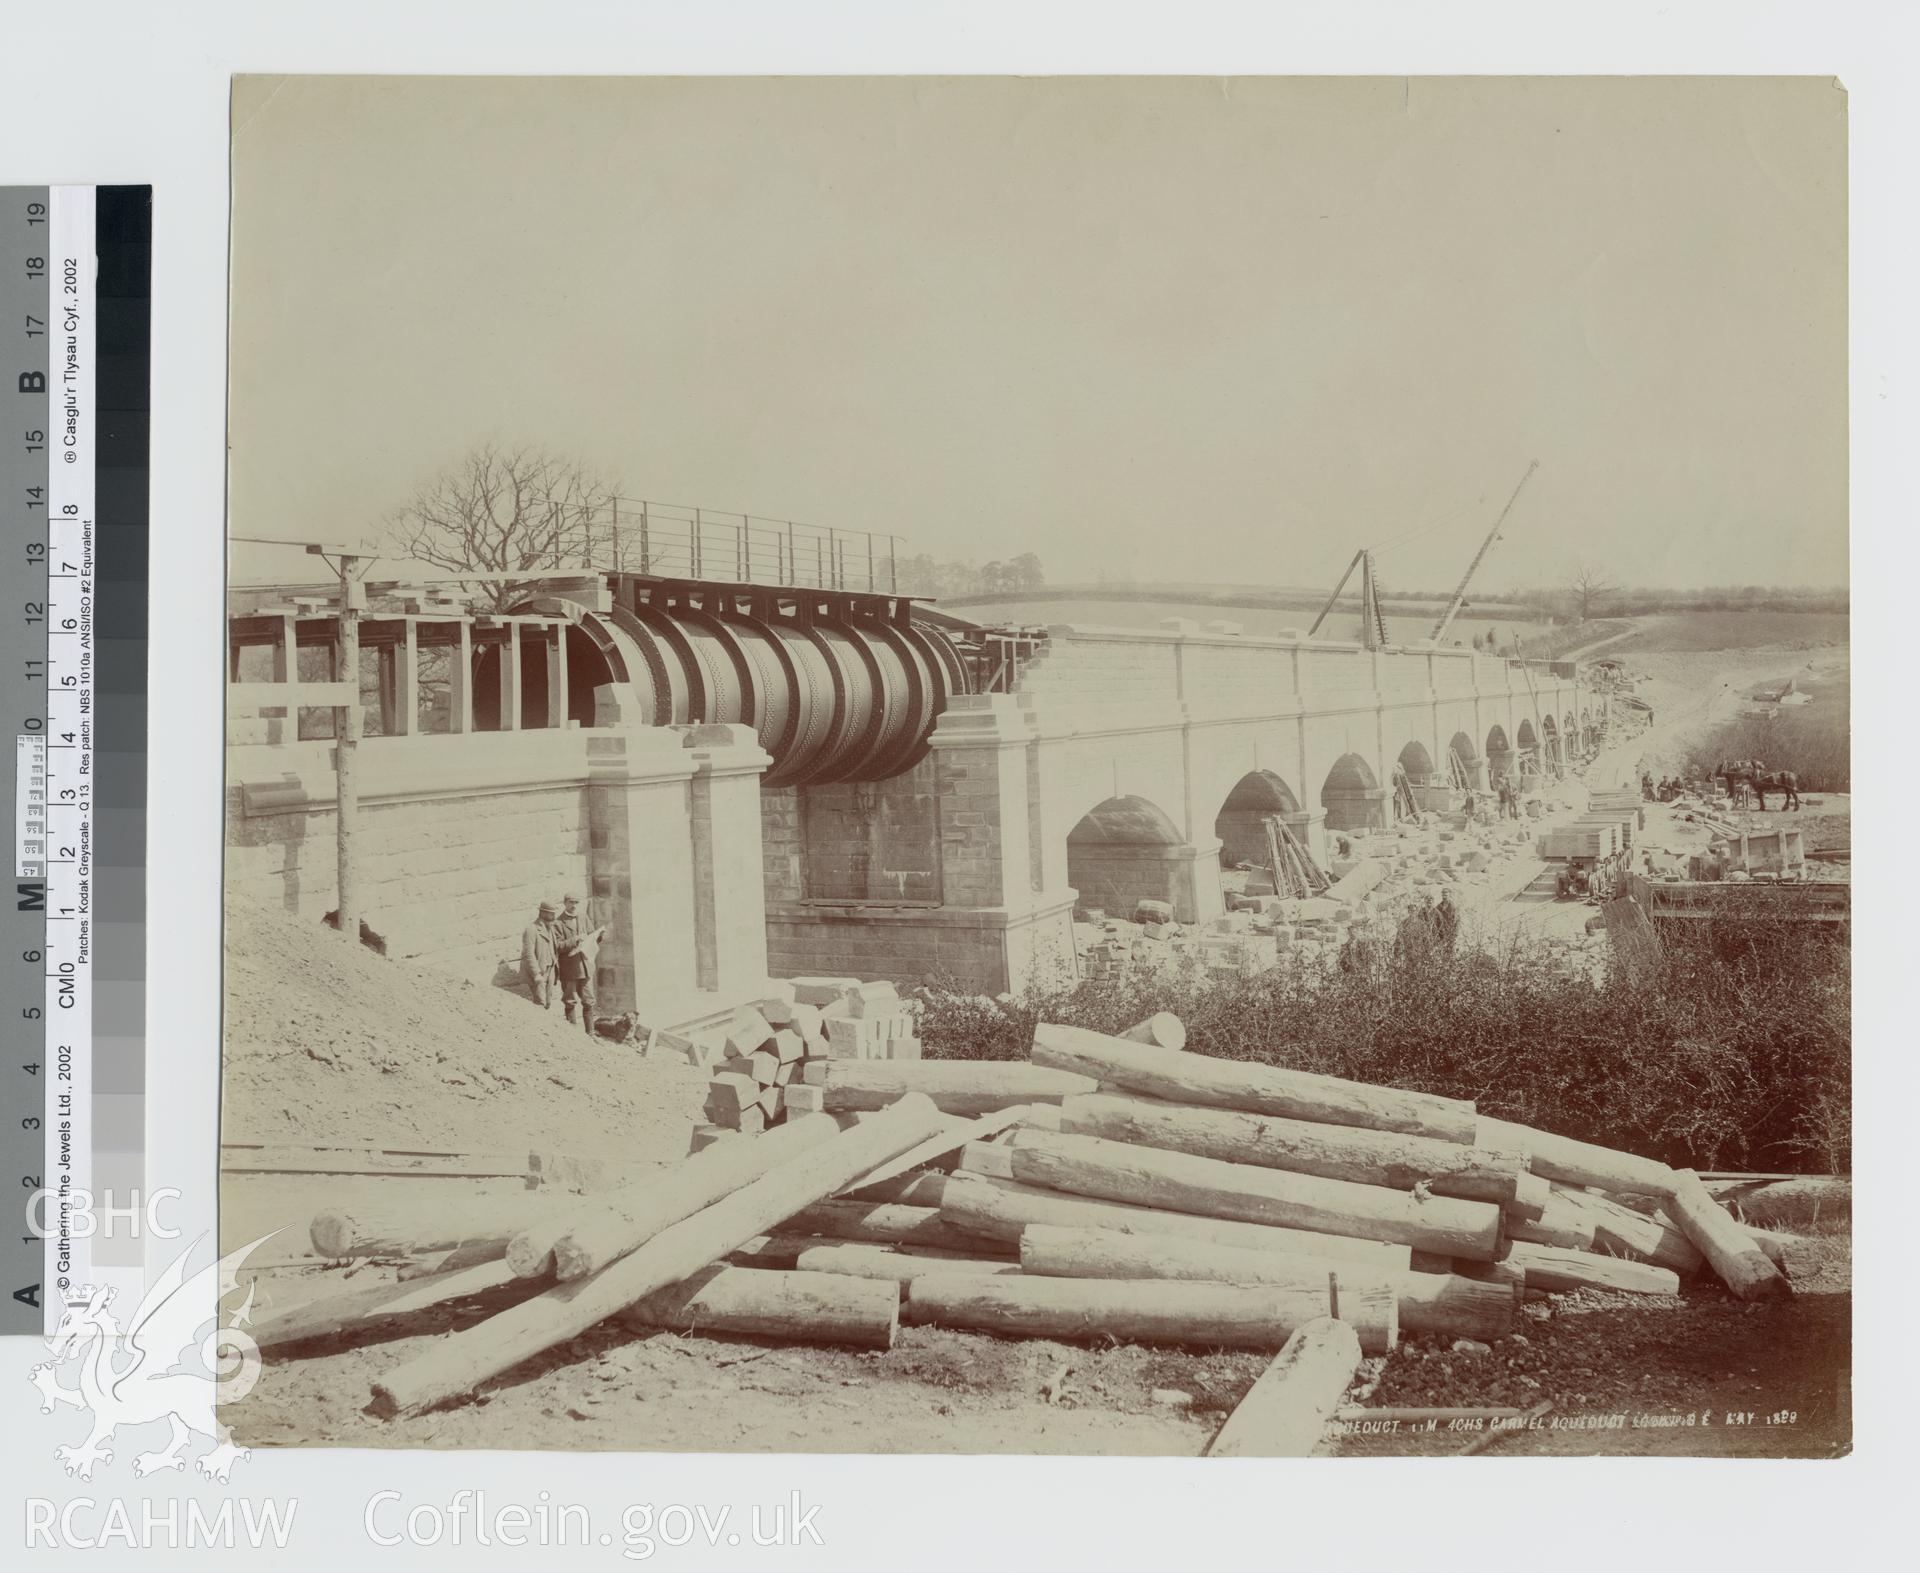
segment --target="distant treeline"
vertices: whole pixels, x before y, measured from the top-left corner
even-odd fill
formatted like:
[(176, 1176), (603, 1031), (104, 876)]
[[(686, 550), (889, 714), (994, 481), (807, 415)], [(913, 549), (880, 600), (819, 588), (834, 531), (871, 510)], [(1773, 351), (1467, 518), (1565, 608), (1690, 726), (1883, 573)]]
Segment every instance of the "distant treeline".
[[(1229, 586), (1216, 583), (1047, 583), (1038, 558), (1029, 553), (1009, 562), (970, 563), (938, 562), (925, 555), (899, 559), (900, 589), (952, 599), (971, 598), (1009, 601), (1076, 598), (1136, 602), (1172, 599), (1224, 607), (1288, 609), (1321, 604), (1327, 591), (1304, 587)], [(1849, 613), (1849, 592), (1845, 588), (1805, 589), (1758, 586), (1711, 586), (1685, 589), (1622, 588), (1597, 595), (1592, 617), (1740, 611)], [(1575, 621), (1577, 599), (1567, 588), (1470, 593), (1464, 606), (1478, 618)], [(1454, 590), (1394, 589), (1382, 594), (1384, 606), (1444, 607)], [(1357, 591), (1349, 590), (1341, 602), (1357, 604)]]
[[(1607, 591), (1599, 597), (1599, 615), (1618, 616), (1702, 612), (1757, 611), (1849, 614), (1849, 591), (1845, 588), (1811, 589), (1747, 585), (1678, 589), (1623, 588)], [(1566, 589), (1525, 592), (1520, 598), (1563, 615), (1571, 598)]]

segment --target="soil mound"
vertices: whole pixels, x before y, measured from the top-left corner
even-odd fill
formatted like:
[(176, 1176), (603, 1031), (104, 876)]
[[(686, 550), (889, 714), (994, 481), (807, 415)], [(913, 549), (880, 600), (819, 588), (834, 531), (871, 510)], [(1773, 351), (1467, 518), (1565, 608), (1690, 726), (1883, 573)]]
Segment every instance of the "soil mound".
[(224, 973), (223, 1140), (496, 1152), (524, 1149), (643, 1162), (682, 1156), (704, 1091), (703, 1078), (692, 1067), (584, 1033), (518, 995), (344, 944), (333, 931), (229, 892)]

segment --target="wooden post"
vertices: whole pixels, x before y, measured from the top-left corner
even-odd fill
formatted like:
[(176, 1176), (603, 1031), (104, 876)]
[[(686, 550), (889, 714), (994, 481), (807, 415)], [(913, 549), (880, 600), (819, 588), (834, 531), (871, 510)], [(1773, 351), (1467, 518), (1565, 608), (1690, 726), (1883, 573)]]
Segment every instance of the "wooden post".
[(448, 671), (449, 705), (448, 729), (450, 733), (462, 734), (473, 732), (472, 662), (473, 658), (472, 623), (463, 617), (457, 624), (457, 640), (450, 650)]
[(978, 1116), (1029, 1103), (1058, 1103), (1069, 1095), (1092, 1092), (1096, 1084), (1087, 1077), (1019, 1062), (877, 1060), (826, 1060), (809, 1061), (803, 1074), (806, 1084), (822, 1087), (826, 1112), (852, 1112), (883, 1108), (908, 1091), (929, 1095), (941, 1110), (952, 1115)]
[(1129, 1040), (1174, 1050), (1184, 1049), (1186, 1040), (1184, 1024), (1171, 1012), (1158, 1012), (1125, 1031), (1121, 1036)]
[(408, 617), (404, 619), (402, 641), (393, 649), (394, 671), (393, 714), (386, 729), (390, 735), (410, 735), (418, 731), (418, 675), (419, 671), (418, 624), (416, 618)]
[(501, 648), (500, 665), (500, 730), (505, 731), (518, 730), (521, 724), (522, 689), (520, 657), (520, 623), (509, 621), (505, 623), (506, 638)]
[(1021, 1130), (1011, 1144), (1013, 1178), (1020, 1183), (1179, 1212), (1404, 1244), (1411, 1248), (1473, 1260), (1494, 1260), (1501, 1241), (1501, 1213), (1495, 1204), (1435, 1196), (1423, 1198), (1385, 1188), (1073, 1134)]
[(1673, 1218), (1733, 1293), (1742, 1300), (1782, 1299), (1791, 1296), (1791, 1286), (1752, 1235), (1711, 1196), (1694, 1170), (1675, 1170), (1676, 1184), (1669, 1204)]
[(837, 1122), (822, 1113), (788, 1121), (755, 1140), (718, 1143), (663, 1170), (647, 1184), (611, 1197), (586, 1200), (563, 1213), (564, 1225), (536, 1240), (517, 1240), (508, 1254), (518, 1270), (530, 1273), (545, 1270), (545, 1258), (551, 1253), (555, 1270), (564, 1281), (594, 1274), (632, 1251), (664, 1229), (768, 1172), (771, 1168), (838, 1136)]
[(359, 914), (352, 849), (358, 818), (357, 773), (357, 747), (360, 736), (358, 604), (363, 593), (354, 570), (360, 559), (352, 554), (340, 555), (338, 577), (341, 603), (338, 646), (341, 671), (336, 675), (348, 684), (349, 704), (335, 708), (336, 840), (337, 915), (340, 934), (352, 944), (358, 944)]
[[(1425, 1180), (1435, 1195), (1491, 1202), (1506, 1209), (1514, 1199), (1524, 1161), (1514, 1154), (1496, 1153), (1430, 1138), (1097, 1093), (1070, 1097), (1062, 1105), (1063, 1132), (1406, 1191)], [(1553, 1244), (1581, 1243), (1554, 1238), (1542, 1242)], [(1591, 1224), (1584, 1244), (1592, 1244)]]
[(1402, 1271), (1266, 1249), (1224, 1245), (1166, 1235), (1148, 1237), (1099, 1228), (1079, 1228), (1035, 1223), (1022, 1230), (1019, 1263), (1027, 1276), (1091, 1278), (1109, 1280), (1166, 1279), (1280, 1286), (1319, 1293), (1325, 1305), (1329, 1278), (1336, 1280), (1338, 1302), (1345, 1308), (1351, 1295), (1368, 1286), (1386, 1286), (1397, 1297), (1400, 1330), (1493, 1339), (1511, 1332), (1516, 1297), (1512, 1286), (1481, 1282), (1455, 1274)]
[[(1313, 1287), (1227, 1284), (1199, 1281), (1058, 1278), (968, 1273), (927, 1273), (910, 1279), (901, 1317), (910, 1325), (932, 1325), (1030, 1337), (1270, 1350), (1286, 1342), (1295, 1329), (1325, 1316), (1328, 1296), (1324, 1276)], [(1374, 1353), (1391, 1353), (1398, 1341), (1397, 1299), (1390, 1287), (1377, 1283), (1341, 1289), (1342, 1305), (1354, 1322), (1340, 1324), (1355, 1341), (1354, 1364), (1362, 1346)]]
[[(1088, 1075), (1136, 1093), (1167, 1100), (1317, 1122), (1415, 1134), (1465, 1144), (1475, 1141), (1474, 1109), (1470, 1102), (1376, 1086), (1258, 1063), (1222, 1060), (1199, 1054), (1170, 1054), (1154, 1047), (1067, 1026), (1045, 1023), (1036, 1025), (1031, 1063)], [(1482, 1141), (1500, 1151), (1515, 1149)]]
[(561, 623), (552, 629), (552, 647), (547, 653), (547, 724), (551, 727), (565, 729), (568, 717), (568, 675), (566, 642), (567, 624)]
[(790, 1159), (708, 1207), (664, 1229), (602, 1272), (559, 1285), (510, 1311), (445, 1338), (374, 1383), (373, 1396), (378, 1412), (389, 1415), (413, 1412), (470, 1389), (540, 1352), (565, 1342), (644, 1297), (686, 1279), (810, 1203), (825, 1197), (940, 1129), (943, 1119), (926, 1097), (910, 1095), (832, 1140)]
[(1328, 1421), (1352, 1379), (1361, 1357), (1360, 1341), (1352, 1326), (1323, 1316), (1300, 1327), (1246, 1395), (1206, 1450), (1209, 1457), (1307, 1457), (1318, 1444)]
[(874, 1277), (800, 1270), (769, 1272), (719, 1264), (645, 1298), (623, 1312), (620, 1320), (637, 1330), (665, 1329), (678, 1334), (718, 1333), (885, 1350), (893, 1346), (899, 1322), (900, 1298), (897, 1282)]

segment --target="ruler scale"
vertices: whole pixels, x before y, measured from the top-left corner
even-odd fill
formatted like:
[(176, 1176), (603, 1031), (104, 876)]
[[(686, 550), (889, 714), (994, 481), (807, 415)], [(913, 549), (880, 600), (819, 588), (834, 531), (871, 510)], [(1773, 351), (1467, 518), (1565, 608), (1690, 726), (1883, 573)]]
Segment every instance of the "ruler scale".
[(0, 190), (0, 512), (10, 585), (21, 587), (0, 628), (0, 689), (15, 736), (15, 899), (7, 904), (3, 983), (8, 1055), (0, 1070), (0, 1162), (23, 1207), (19, 1228), (0, 1232), (1, 1331), (36, 1332), (58, 1320), (68, 1297), (94, 1285), (141, 1291), (143, 1240), (130, 1221), (144, 1208), (144, 913), (149, 189), (55, 187)]

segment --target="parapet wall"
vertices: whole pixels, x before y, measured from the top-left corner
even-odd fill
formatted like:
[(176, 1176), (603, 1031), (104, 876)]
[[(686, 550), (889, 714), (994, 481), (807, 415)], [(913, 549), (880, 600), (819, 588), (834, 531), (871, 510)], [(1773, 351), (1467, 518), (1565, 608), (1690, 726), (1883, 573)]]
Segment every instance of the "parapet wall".
[[(766, 931), (758, 836), (759, 780), (769, 759), (743, 727), (721, 725), (496, 732), (369, 740), (360, 744), (355, 772), (361, 810), (352, 848), (364, 921), (395, 957), (414, 958), (482, 984), (517, 983), (522, 933), (542, 901), (578, 893), (594, 926), (606, 925), (596, 973), (602, 1013), (639, 1009), (653, 1025), (680, 1025), (766, 993)], [(228, 750), (227, 878), (231, 886), (317, 923), (338, 904), (335, 778), (332, 742), (234, 746)]]
[[(389, 955), (419, 958), (476, 980), (517, 974), (521, 933), (541, 902), (568, 891), (590, 894), (586, 735), (497, 733), (415, 738), (360, 745), (358, 775), (362, 806), (354, 852), (365, 921), (387, 943)], [(226, 878), (231, 886), (315, 922), (337, 905), (334, 773), (330, 741), (230, 749)]]

